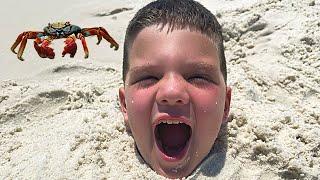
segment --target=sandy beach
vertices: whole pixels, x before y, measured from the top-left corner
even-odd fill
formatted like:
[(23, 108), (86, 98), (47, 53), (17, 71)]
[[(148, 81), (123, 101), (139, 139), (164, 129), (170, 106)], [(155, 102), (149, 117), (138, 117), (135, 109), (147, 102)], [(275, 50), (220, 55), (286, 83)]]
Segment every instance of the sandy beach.
[[(152, 0), (104, 0), (83, 1), (77, 0), (64, 1), (60, 0), (44, 2), (39, 0), (28, 1), (4, 0), (0, 8), (0, 25), (2, 34), (0, 48), (0, 179), (164, 179), (146, 165), (136, 151), (133, 139), (126, 131), (118, 101), (118, 88), (123, 85), (121, 78), (123, 46), (125, 31), (129, 21), (139, 9)], [(223, 28), (223, 32), (228, 70), (228, 84), (232, 89), (232, 103), (228, 124), (222, 128), (219, 138), (209, 155), (188, 179), (320, 179), (320, 0), (198, 0), (215, 14)], [(74, 58), (60, 57), (64, 45), (61, 39), (53, 42), (52, 46), (55, 50), (56, 56), (54, 60), (40, 58), (34, 49), (32, 40), (29, 40), (23, 55), (25, 61), (21, 61), (9, 50), (19, 33), (30, 30), (39, 31), (51, 21), (68, 21), (82, 27), (104, 27), (120, 45), (119, 51), (114, 51), (104, 39), (98, 46), (96, 37), (87, 38), (90, 55), (88, 59), (84, 59), (84, 53), (78, 40), (78, 53)]]

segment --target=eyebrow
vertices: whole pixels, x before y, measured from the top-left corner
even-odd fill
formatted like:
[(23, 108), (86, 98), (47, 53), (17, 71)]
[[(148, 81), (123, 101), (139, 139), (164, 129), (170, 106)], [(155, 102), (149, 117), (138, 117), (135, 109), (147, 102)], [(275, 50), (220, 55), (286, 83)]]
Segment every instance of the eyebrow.
[(142, 65), (140, 66), (134, 67), (131, 69), (129, 71), (130, 74), (135, 74), (144, 72), (152, 70), (156, 68), (158, 66), (152, 65)]
[(216, 65), (209, 64), (205, 62), (196, 62), (194, 63), (188, 63), (187, 66), (190, 67), (194, 68), (201, 71), (210, 72), (214, 72), (219, 70), (219, 67)]
[[(196, 62), (194, 63), (188, 63), (185, 65), (185, 69), (194, 68), (200, 71), (209, 72), (214, 72), (218, 70), (219, 69), (218, 66), (209, 64), (205, 62)], [(128, 71), (130, 72), (128, 73), (134, 74), (151, 71), (153, 71), (159, 68), (158, 66), (154, 65), (142, 65), (140, 66), (134, 67)]]

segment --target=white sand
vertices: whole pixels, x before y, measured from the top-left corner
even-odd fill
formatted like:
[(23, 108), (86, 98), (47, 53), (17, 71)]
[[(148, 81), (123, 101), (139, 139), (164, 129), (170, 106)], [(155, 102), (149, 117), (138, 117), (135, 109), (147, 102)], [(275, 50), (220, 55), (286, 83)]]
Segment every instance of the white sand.
[[(122, 44), (127, 23), (137, 10), (149, 1), (110, 0), (78, 1), (49, 1), (40, 9), (36, 8), (37, 3), (44, 2), (39, 0), (31, 1), (6, 0), (1, 2), (0, 21), (2, 32), (0, 47), (0, 155), (0, 179), (149, 179), (162, 178), (150, 169), (136, 154), (132, 137), (126, 133), (117, 101), (118, 88), (121, 84), (122, 47), (117, 51), (113, 51), (105, 41), (96, 47), (96, 38), (88, 38), (88, 45), (90, 52), (90, 59), (84, 60), (81, 45), (74, 59), (60, 57), (63, 47), (62, 41), (58, 40), (53, 44), (56, 54), (55, 61), (38, 58), (30, 40), (24, 54), (25, 62), (20, 62), (9, 49), (18, 34), (25, 30), (39, 30), (50, 21), (61, 20), (69, 20), (78, 25), (86, 27), (104, 26), (118, 42)], [(229, 124), (210, 155), (191, 177), (195, 179), (263, 179), (320, 179), (320, 22), (320, 2), (309, 0), (260, 0), (201, 0), (203, 4), (219, 17), (219, 21), (223, 25), (228, 66), (228, 83), (233, 89), (232, 107)], [(103, 14), (122, 7), (134, 9), (110, 16), (97, 17), (92, 15), (99, 13)], [(227, 152), (223, 150), (216, 147), (227, 147)]]

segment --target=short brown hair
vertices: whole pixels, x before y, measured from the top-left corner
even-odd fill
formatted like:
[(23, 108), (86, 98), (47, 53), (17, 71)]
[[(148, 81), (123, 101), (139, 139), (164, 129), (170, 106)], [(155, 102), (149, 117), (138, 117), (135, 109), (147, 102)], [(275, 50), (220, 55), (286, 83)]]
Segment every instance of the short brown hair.
[(127, 73), (129, 68), (129, 51), (134, 40), (139, 32), (143, 29), (150, 26), (155, 25), (162, 25), (162, 29), (166, 25), (170, 26), (169, 27), (168, 31), (187, 28), (193, 31), (198, 31), (210, 38), (215, 44), (218, 51), (218, 55), (220, 60), (220, 68), (226, 83), (227, 77), (226, 62), (225, 58), (223, 42), (222, 31), (221, 27), (216, 18), (211, 12), (199, 3), (192, 0), (157, 0), (150, 3), (138, 11), (130, 22), (127, 28), (126, 33), (124, 44), (123, 65), (123, 69), (122, 76), (123, 82), (125, 82)]

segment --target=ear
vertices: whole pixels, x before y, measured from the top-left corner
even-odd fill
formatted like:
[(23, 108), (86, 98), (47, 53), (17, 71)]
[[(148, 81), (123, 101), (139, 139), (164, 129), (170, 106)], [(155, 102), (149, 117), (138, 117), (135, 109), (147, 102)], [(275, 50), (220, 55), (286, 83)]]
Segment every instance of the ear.
[(225, 103), (224, 112), (223, 119), (223, 123), (227, 122), (230, 109), (231, 97), (231, 89), (230, 87), (226, 87), (226, 92)]
[(125, 91), (124, 87), (120, 87), (119, 90), (119, 97), (121, 109), (122, 115), (123, 115), (125, 124), (127, 128), (129, 128), (129, 124), (128, 119), (127, 109), (125, 97)]

